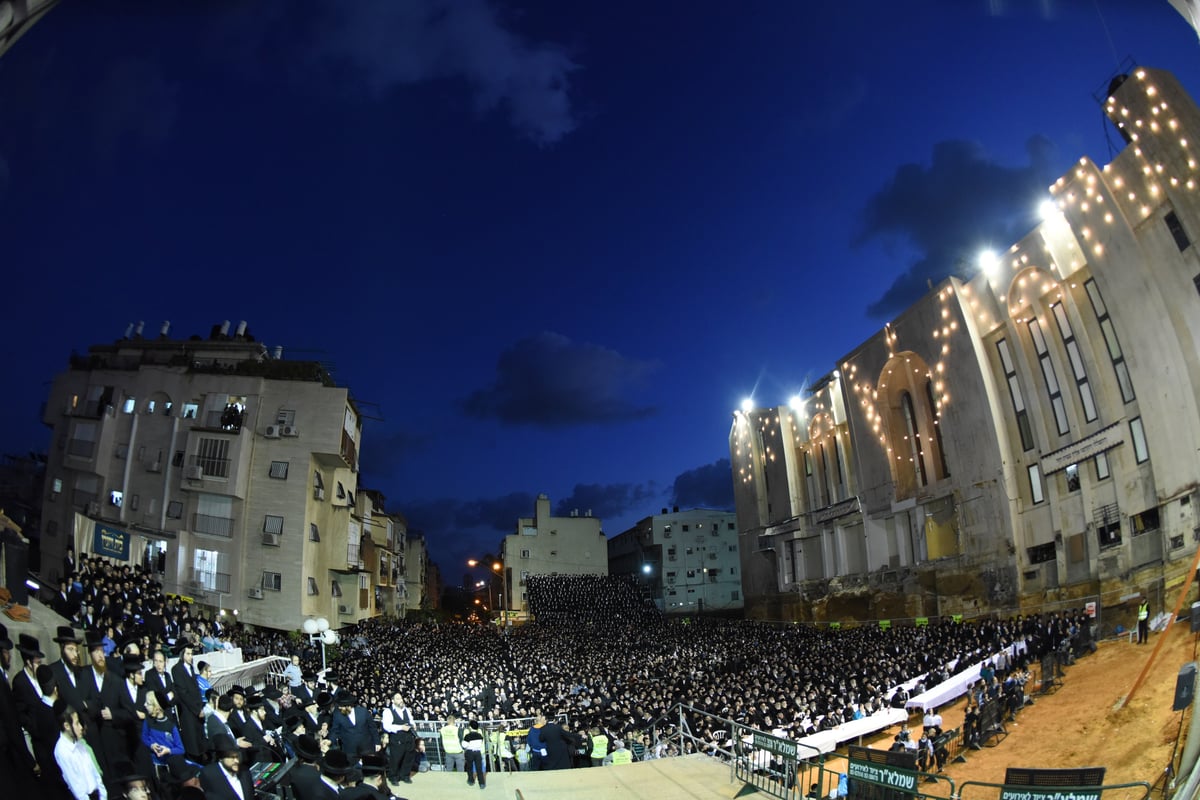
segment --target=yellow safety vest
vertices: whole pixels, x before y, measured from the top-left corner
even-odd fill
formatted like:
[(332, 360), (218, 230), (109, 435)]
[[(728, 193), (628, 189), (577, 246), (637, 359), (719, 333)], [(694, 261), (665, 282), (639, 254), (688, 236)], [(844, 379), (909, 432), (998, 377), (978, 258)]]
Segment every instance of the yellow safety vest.
[(1138, 612), (1138, 620), (1141, 621), (1148, 619), (1148, 613), (1149, 611), (1148, 602), (1144, 602), (1139, 605)]
[(606, 757), (608, 753), (608, 738), (603, 734), (598, 734), (592, 738), (592, 743), (591, 758), (596, 759), (602, 759)]
[(611, 762), (613, 765), (622, 764), (627, 764), (632, 763), (632, 754), (629, 750), (623, 749), (617, 749), (611, 755)]
[(440, 734), (444, 753), (449, 754), (460, 754), (464, 751), (459, 738), (459, 728), (455, 725), (447, 724), (440, 729)]

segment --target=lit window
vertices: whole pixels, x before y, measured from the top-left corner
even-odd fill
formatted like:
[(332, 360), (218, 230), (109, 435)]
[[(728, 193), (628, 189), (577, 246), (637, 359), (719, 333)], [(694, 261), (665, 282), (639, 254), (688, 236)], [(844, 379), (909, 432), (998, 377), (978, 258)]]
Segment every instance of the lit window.
[(1044, 495), (1041, 477), (1040, 468), (1038, 464), (1028, 466), (1028, 474), (1031, 488), (1032, 502), (1038, 504), (1044, 501)]
[(1149, 460), (1148, 450), (1141, 416), (1130, 420), (1129, 425), (1136, 462), (1140, 464)]

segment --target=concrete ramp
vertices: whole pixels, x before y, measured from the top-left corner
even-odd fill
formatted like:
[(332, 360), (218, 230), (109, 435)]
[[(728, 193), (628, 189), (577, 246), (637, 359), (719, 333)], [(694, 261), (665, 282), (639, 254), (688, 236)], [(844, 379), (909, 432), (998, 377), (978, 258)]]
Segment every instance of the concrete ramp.
[(468, 786), (464, 774), (431, 772), (414, 776), (413, 784), (392, 784), (393, 794), (407, 800), (482, 798), (517, 800), (610, 800), (622, 798), (650, 798), (654, 800), (735, 798), (745, 786), (741, 781), (734, 782), (729, 764), (704, 756), (683, 756), (621, 766), (536, 772), (490, 773), (487, 777), (487, 787), (482, 791), (476, 786)]

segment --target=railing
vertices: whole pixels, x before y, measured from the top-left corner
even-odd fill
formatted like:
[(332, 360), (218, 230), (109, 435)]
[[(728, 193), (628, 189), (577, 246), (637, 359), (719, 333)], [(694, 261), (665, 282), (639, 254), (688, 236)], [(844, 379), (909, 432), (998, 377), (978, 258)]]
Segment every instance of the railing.
[(192, 530), (195, 532), (231, 538), (234, 525), (234, 519), (203, 514), (197, 512), (193, 514)]
[(200, 456), (191, 456), (190, 463), (193, 466), (198, 466), (202, 468), (205, 477), (228, 478), (230, 469), (230, 465), (231, 459), (218, 457)]
[(361, 549), (359, 544), (348, 544), (347, 549), (347, 564), (356, 567), (361, 558)]
[(192, 583), (184, 588), (227, 595), (230, 591), (231, 581), (231, 575), (227, 573), (213, 572), (193, 572)]

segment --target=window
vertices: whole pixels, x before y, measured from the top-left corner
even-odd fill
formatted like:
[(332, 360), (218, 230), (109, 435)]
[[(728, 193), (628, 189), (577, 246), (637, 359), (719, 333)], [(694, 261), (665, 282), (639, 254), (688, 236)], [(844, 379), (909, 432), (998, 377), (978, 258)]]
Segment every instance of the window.
[(1164, 217), (1164, 221), (1176, 244), (1180, 252), (1185, 251), (1190, 245), (1189, 239), (1178, 217), (1174, 211), (1170, 211)]
[(1094, 462), (1097, 481), (1104, 480), (1110, 477), (1111, 473), (1106, 453), (1099, 453), (1094, 458)]
[(1029, 321), (1028, 326), (1042, 372), (1051, 406), (1054, 414), (1058, 433), (1063, 436), (1070, 431), (1064, 402), (1054, 368), (1039, 320), (1034, 318)]
[(118, 490), (110, 490), (110, 497), (109, 501), (112, 506), (119, 508), (123, 506), (124, 500), (124, 493)]
[(1030, 564), (1038, 564), (1055, 560), (1056, 556), (1056, 547), (1053, 541), (1048, 543), (1027, 548), (1027, 555)]
[(181, 501), (170, 501), (167, 508), (166, 517), (172, 519), (180, 519), (182, 516), (183, 505)]
[(1035, 447), (1027, 409), (1024, 403), (1014, 364), (1006, 340), (1001, 338), (996, 345), (1005, 374), (1010, 394), (1010, 399), (1015, 413), (1023, 450), (1027, 451)]
[(1037, 463), (1028, 467), (1028, 474), (1030, 483), (1032, 499), (1033, 504), (1038, 504), (1044, 501), (1044, 495), (1040, 471), (1040, 467)]
[(689, 531), (689, 525), (687, 524), (683, 524), (682, 527), (682, 531), (685, 532)]
[(674, 583), (678, 574), (674, 571), (667, 571), (666, 574), (666, 579), (668, 583)]
[(1104, 548), (1116, 546), (1121, 543), (1121, 536), (1119, 519), (1115, 519), (1104, 522), (1097, 523), (1097, 536), (1100, 547)]
[(319, 590), (316, 578), (314, 577), (307, 577), (307, 592), (309, 596), (314, 596), (319, 595)]
[(136, 409), (136, 398), (130, 396), (125, 398), (122, 407), (122, 412), (125, 414), (133, 414)]
[(1093, 278), (1085, 282), (1085, 286), (1101, 329), (1124, 402), (1129, 403), (1135, 399), (1134, 391), (1118, 338), (1098, 287)]
[(730, 567), (729, 571), (731, 575), (736, 575), (736, 568), (734, 567)]
[(67, 451), (68, 455), (84, 458), (91, 458), (95, 451), (97, 431), (96, 423), (86, 422), (75, 422), (72, 438), (68, 442)]
[(270, 466), (269, 477), (275, 479), (286, 479), (288, 476), (289, 466), (289, 462), (285, 461), (272, 461)]
[(276, 420), (276, 424), (283, 426), (291, 426), (295, 424), (296, 412), (292, 409), (280, 409), (277, 413)]
[(552, 557), (557, 557), (557, 550), (551, 550), (549, 554), (551, 558)]
[(202, 468), (206, 477), (228, 478), (229, 474), (229, 465), (230, 461), (228, 457), (229, 445), (229, 439), (205, 438), (200, 438), (194, 463)]
[(364, 590), (369, 588), (369, 575), (365, 573), (359, 573), (359, 589)]
[(130, 509), (136, 512), (139, 508), (140, 502), (140, 496), (136, 494), (132, 494), (130, 498)]
[(1074, 464), (1067, 466), (1064, 473), (1066, 481), (1066, 492), (1071, 493), (1080, 490), (1080, 482), (1078, 465)]
[(1129, 421), (1130, 430), (1136, 462), (1140, 464), (1150, 460), (1141, 417), (1137, 417)]
[(731, 590), (731, 601), (738, 601), (740, 598), (739, 594), (740, 594), (738, 590)]
[(172, 460), (172, 467), (178, 468), (183, 465), (185, 453), (181, 450), (177, 450), (174, 454)]
[(1144, 511), (1139, 514), (1135, 514), (1130, 517), (1131, 529), (1131, 535), (1135, 537), (1151, 531), (1158, 530), (1160, 525), (1158, 508), (1151, 508)]
[(696, 577), (696, 570), (694, 569), (689, 569), (686, 574), (687, 578), (691, 579)]
[(342, 597), (343, 593), (339, 583), (336, 579), (331, 581), (331, 596), (336, 597)]
[(1076, 382), (1086, 421), (1091, 422), (1097, 418), (1097, 412), (1094, 399), (1081, 354), (1063, 304), (1059, 302), (1051, 306)]
[(282, 578), (281, 573), (276, 572), (264, 571), (262, 577), (261, 587), (266, 590), (281, 591), (282, 583)]
[(309, 530), (309, 542), (321, 542), (318, 524), (312, 521)]
[(526, 559), (530, 558), (531, 551), (528, 549), (522, 549), (520, 558)]
[(62, 493), (63, 486), (63, 482), (61, 478), (55, 478), (52, 482), (52, 490), (51, 488), (52, 499), (58, 495)]
[(687, 547), (685, 551), (685, 555), (692, 555), (694, 552), (694, 548), (689, 546), (690, 547)]
[(263, 532), (270, 534), (281, 534), (283, 529), (284, 517), (272, 515), (266, 515), (264, 519)]
[(197, 417), (199, 406), (197, 402), (188, 402), (183, 405), (183, 409), (182, 418), (187, 419), (194, 419)]
[(728, 551), (731, 552), (736, 552), (736, 545), (729, 545), (728, 547)]
[(728, 522), (727, 525), (727, 530), (731, 531), (736, 530), (736, 523), (734, 522)]

